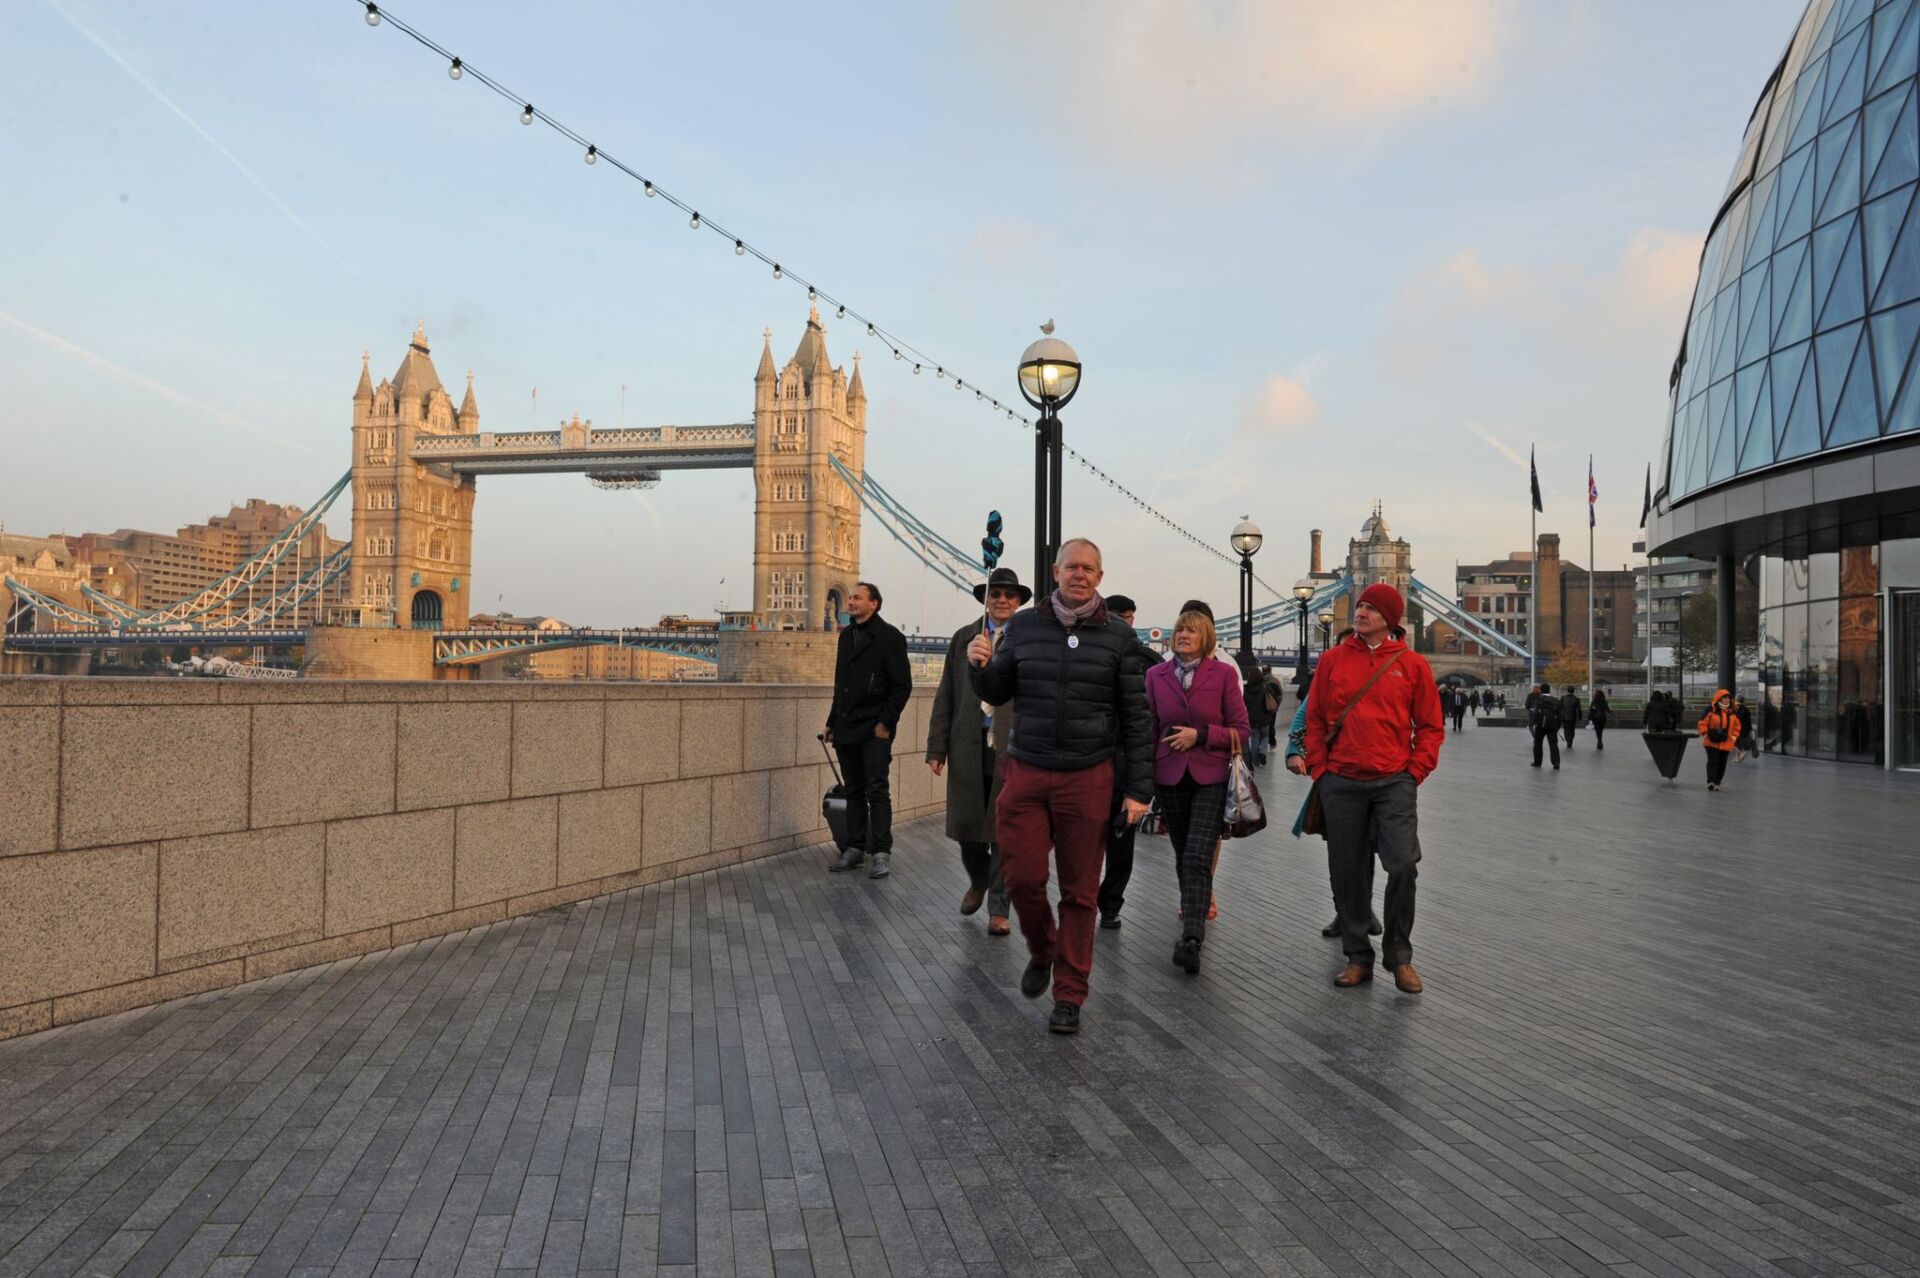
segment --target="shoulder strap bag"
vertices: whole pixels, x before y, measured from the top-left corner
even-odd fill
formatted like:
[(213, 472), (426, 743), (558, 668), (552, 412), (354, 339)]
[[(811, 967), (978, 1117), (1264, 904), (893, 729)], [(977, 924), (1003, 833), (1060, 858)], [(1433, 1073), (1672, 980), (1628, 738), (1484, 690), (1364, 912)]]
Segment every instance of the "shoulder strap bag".
[[(1329, 731), (1325, 748), (1330, 753), (1343, 727), (1346, 718), (1377, 682), (1404, 654), (1405, 648), (1381, 665), (1340, 712)], [(1320, 791), (1322, 778), (1315, 778), (1305, 800), (1300, 827), (1304, 833), (1325, 835), (1326, 829)]]

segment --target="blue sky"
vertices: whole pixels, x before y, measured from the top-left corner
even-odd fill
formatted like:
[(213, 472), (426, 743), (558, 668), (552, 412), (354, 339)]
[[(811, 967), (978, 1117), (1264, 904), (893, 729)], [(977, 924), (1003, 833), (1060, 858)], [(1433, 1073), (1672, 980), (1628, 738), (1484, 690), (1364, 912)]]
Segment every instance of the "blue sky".
[[(1627, 562), (1698, 251), (1756, 95), (1798, 19), (1798, 0), (1581, 4), (1389, 0), (1362, 7), (1260, 0), (1125, 0), (1040, 7), (1008, 0), (941, 6), (503, 4), (500, 0), (395, 0), (399, 15), (967, 376), (1013, 395), (1016, 356), (1051, 316), (1088, 369), (1067, 418), (1068, 440), (1191, 529), (1221, 542), (1243, 512), (1268, 532), (1258, 571), (1282, 589), (1304, 570), (1309, 527), (1341, 551), (1378, 497), (1427, 581), (1526, 544), (1525, 452), (1538, 447), (1550, 529), (1584, 562), (1584, 469), (1591, 450), (1602, 494), (1599, 563)], [(99, 0), (20, 0), (0, 11), (0, 80), (11, 87), (0, 157), (0, 521), (19, 532), (178, 526), (252, 495), (303, 503), (343, 472), (359, 352), (390, 374), (420, 320), (448, 384), (472, 368), (486, 427), (523, 429), (572, 414), (631, 423), (744, 420), (763, 326), (784, 361), (806, 316), (806, 295), (542, 128), (343, 0), (226, 6)], [(612, 625), (748, 599), (751, 493), (745, 472), (673, 475), (647, 496), (597, 492), (576, 476), (486, 480), (477, 507), (475, 603)], [(869, 359), (869, 469), (952, 540), (971, 545), (988, 506), (1007, 513), (1010, 563), (1028, 563), (1031, 437), (933, 379)], [(1172, 536), (1081, 471), (1068, 470), (1067, 524), (1107, 547), (1108, 582), (1159, 614), (1195, 593), (1232, 608), (1232, 569)], [(903, 625), (947, 628), (972, 605), (919, 568), (868, 521), (863, 560)], [(835, 361), (876, 343), (828, 319)]]

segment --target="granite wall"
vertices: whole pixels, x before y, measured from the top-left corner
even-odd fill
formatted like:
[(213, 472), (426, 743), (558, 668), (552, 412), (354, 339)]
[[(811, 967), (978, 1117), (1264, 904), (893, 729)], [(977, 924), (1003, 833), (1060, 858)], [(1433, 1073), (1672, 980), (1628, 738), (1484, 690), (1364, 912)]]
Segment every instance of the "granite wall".
[[(250, 980), (827, 840), (819, 800), (832, 779), (816, 739), (828, 706), (827, 689), (809, 686), (475, 682), (241, 681), (0, 677), (0, 1038)], [(928, 697), (921, 689), (903, 717), (893, 785), (900, 821), (941, 810), (944, 788), (917, 761)]]

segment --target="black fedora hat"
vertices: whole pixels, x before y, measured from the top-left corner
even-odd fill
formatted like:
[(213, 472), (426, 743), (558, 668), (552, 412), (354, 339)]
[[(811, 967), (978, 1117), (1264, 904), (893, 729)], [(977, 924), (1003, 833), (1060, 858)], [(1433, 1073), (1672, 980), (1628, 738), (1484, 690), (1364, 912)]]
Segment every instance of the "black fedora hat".
[(1020, 604), (1024, 605), (1031, 600), (1033, 593), (1031, 589), (1021, 584), (1014, 569), (1000, 567), (993, 570), (987, 582), (974, 587), (973, 592), (977, 600), (984, 603), (988, 589), (992, 587), (1012, 586), (1018, 591)]

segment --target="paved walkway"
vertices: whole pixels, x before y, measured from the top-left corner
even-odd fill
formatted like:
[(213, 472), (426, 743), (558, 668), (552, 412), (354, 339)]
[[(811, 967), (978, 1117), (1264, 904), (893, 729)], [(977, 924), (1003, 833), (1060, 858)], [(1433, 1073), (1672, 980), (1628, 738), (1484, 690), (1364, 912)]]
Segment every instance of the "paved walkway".
[[(1279, 833), (1228, 847), (1204, 973), (1193, 979), (1170, 966), (1175, 896), (1164, 846), (1143, 848), (1123, 931), (1100, 934), (1087, 1026), (1076, 1039), (1045, 1034), (1046, 1004), (1019, 997), (1020, 948), (954, 913), (964, 880), (936, 822), (906, 830), (890, 882), (826, 876), (820, 852), (799, 853), (0, 1045), (0, 1275), (589, 1273), (700, 1274), (1920, 1274), (1920, 1001), (1908, 952), (1920, 890), (1920, 779), (1804, 761), (1737, 766), (1720, 796), (1705, 792), (1696, 746), (1683, 786), (1661, 784), (1633, 735), (1598, 757), (1584, 736), (1561, 773), (1525, 768), (1521, 733), (1470, 728), (1423, 792), (1425, 861), (1415, 947), (1428, 993), (1335, 989), (1322, 850)], [(1292, 811), (1297, 783), (1274, 778), (1275, 806)]]

